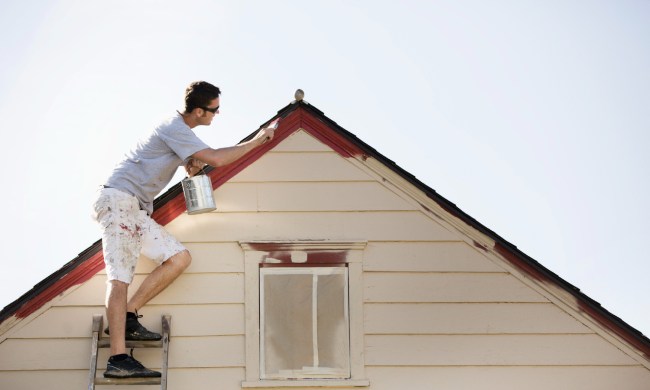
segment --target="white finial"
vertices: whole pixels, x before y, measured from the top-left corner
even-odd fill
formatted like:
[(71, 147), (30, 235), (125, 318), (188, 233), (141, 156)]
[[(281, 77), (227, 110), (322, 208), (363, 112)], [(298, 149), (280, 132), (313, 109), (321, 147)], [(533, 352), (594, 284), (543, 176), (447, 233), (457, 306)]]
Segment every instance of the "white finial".
[(297, 89), (294, 95), (295, 100), (298, 101), (302, 101), (304, 97), (304, 91), (300, 89)]

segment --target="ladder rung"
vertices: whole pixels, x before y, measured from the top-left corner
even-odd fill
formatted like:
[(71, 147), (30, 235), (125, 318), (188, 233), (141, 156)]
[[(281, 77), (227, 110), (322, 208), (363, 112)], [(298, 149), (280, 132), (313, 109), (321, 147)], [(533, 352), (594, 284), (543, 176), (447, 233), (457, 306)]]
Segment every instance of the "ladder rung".
[(161, 377), (155, 378), (110, 378), (98, 377), (94, 379), (96, 385), (161, 385)]
[[(125, 342), (127, 348), (159, 348), (163, 346), (163, 340), (153, 341), (134, 341), (128, 340)], [(110, 338), (103, 338), (98, 340), (98, 348), (110, 348)]]

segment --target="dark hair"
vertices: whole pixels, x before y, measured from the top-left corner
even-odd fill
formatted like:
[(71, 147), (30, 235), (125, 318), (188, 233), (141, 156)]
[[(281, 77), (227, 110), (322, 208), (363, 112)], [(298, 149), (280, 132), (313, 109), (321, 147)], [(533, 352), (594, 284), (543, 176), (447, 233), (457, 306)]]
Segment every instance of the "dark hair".
[(211, 101), (219, 97), (221, 92), (219, 88), (205, 81), (192, 82), (185, 90), (185, 112), (188, 113), (197, 108), (208, 107)]

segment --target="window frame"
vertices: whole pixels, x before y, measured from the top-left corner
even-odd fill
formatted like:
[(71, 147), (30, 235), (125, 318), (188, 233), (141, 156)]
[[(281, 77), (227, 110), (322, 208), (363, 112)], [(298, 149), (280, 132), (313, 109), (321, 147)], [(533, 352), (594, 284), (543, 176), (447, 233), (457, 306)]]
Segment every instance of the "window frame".
[[(363, 287), (362, 270), (363, 252), (368, 242), (338, 242), (309, 240), (311, 241), (256, 241), (238, 242), (244, 252), (245, 272), (246, 376), (242, 384), (243, 388), (284, 387), (338, 387), (342, 386), (357, 387), (369, 387), (365, 372), (363, 330)], [(260, 328), (260, 268), (265, 266), (292, 266), (313, 267), (338, 264), (342, 264), (348, 268), (348, 302), (350, 365), (350, 379), (261, 379)]]

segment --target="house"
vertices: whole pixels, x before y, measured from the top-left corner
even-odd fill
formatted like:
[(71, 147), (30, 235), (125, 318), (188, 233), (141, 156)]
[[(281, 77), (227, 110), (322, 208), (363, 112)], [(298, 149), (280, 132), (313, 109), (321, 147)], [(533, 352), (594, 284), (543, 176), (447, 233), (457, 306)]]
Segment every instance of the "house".
[[(144, 326), (159, 332), (163, 313), (172, 316), (169, 359), (169, 389), (309, 388), (313, 387), (366, 388), (373, 390), (420, 389), (537, 389), (650, 390), (650, 340), (568, 283), (467, 214), (303, 100), (293, 102), (276, 114), (284, 118), (272, 141), (223, 169), (210, 171), (218, 210), (206, 214), (187, 215), (180, 183), (156, 199), (154, 218), (184, 243), (194, 255), (191, 267), (171, 286), (142, 310)], [(0, 312), (0, 389), (78, 389), (87, 387), (92, 314), (102, 313), (105, 289), (101, 243), (96, 243)], [(159, 351), (136, 349), (135, 356), (150, 368), (161, 368)], [(152, 265), (145, 259), (139, 263), (134, 284), (139, 284)], [(99, 356), (100, 374), (108, 355), (104, 349)]]

